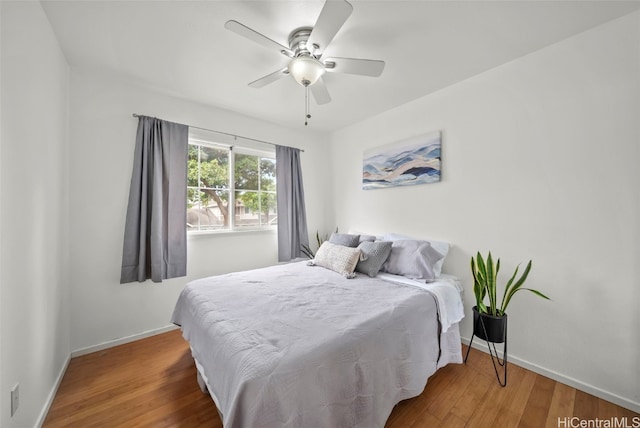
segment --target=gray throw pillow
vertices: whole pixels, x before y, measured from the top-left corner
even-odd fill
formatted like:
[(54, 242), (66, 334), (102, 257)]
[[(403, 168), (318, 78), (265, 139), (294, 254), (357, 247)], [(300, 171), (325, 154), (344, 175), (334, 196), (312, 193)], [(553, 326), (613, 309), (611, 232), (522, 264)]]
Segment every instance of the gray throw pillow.
[(359, 244), (357, 248), (361, 250), (361, 258), (356, 267), (356, 271), (366, 274), (371, 277), (375, 277), (384, 263), (387, 259), (391, 251), (392, 246), (392, 242), (388, 241), (377, 241), (379, 242), (364, 241)]
[(436, 278), (434, 265), (444, 256), (430, 246), (432, 245), (428, 241), (410, 240), (393, 241), (390, 254), (386, 261), (383, 265), (381, 270), (393, 274), (404, 276), (408, 278), (431, 282)]
[(361, 243), (367, 241), (373, 242), (376, 241), (376, 236), (372, 235), (368, 235), (360, 234), (359, 237), (359, 243)]
[(359, 242), (360, 235), (344, 234), (336, 233), (332, 233), (331, 238), (330, 236), (329, 242), (336, 245), (340, 245), (354, 248), (358, 246)]

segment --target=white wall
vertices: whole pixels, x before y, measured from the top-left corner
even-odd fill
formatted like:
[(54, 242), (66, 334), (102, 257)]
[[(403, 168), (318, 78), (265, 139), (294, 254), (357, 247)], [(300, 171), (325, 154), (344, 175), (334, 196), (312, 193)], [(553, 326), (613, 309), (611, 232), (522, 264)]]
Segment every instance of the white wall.
[[(39, 2), (1, 2), (1, 99), (2, 145), (0, 190), (1, 212), (0, 232), (2, 236), (0, 250), (1, 311), (0, 426), (5, 427), (28, 427), (36, 424), (69, 357), (70, 341), (67, 232), (68, 226), (67, 160), (68, 156), (68, 66)], [(20, 386), (20, 406), (15, 416), (10, 418), (10, 390), (18, 382)]]
[[(637, 307), (640, 297), (639, 279), (640, 151), (640, 13), (636, 12), (416, 101), (335, 133), (332, 137), (336, 223), (344, 230), (351, 228), (374, 233), (393, 231), (421, 237), (439, 238), (455, 244), (443, 268), (465, 281), (467, 318), (462, 324), (462, 336), (471, 338), (470, 310), (474, 300), (469, 264), (472, 253), (489, 251), (503, 259), (502, 280), (520, 263), (533, 258), (533, 269), (527, 284), (552, 296), (552, 303), (524, 293), (517, 295), (509, 307), (509, 352), (523, 364), (640, 411), (640, 319)], [(366, 191), (361, 190), (362, 150), (436, 130), (443, 130), (443, 180), (437, 184)]]
[[(2, 349), (2, 327), (3, 325), (1, 313), (3, 306), (2, 302), (3, 298), (2, 266), (1, 255), (1, 247), (0, 250), (0, 389), (4, 386), (3, 378), (4, 379), (2, 367), (3, 356)], [(0, 95), (1, 97), (1, 89), (3, 85), (2, 74), (2, 65), (3, 61), (2, 50), (2, 40), (3, 36), (2, 25), (2, 8), (0, 5)], [(2, 123), (4, 118), (2, 114), (2, 104), (0, 101), (0, 165), (2, 165), (2, 151), (3, 134), (1, 130), (3, 129)], [(0, 173), (0, 243), (3, 241), (2, 226), (2, 178)], [(3, 407), (4, 408), (2, 400), (0, 398), (0, 421), (3, 421), (4, 415)]]
[(71, 78), (70, 112), (71, 119), (70, 191), (72, 313), (71, 346), (74, 351), (167, 326), (179, 293), (188, 280), (210, 275), (277, 264), (277, 238), (275, 233), (261, 232), (207, 236), (190, 236), (188, 240), (188, 277), (165, 281), (161, 284), (147, 283), (119, 284), (124, 224), (132, 165), (137, 120), (131, 113), (139, 113), (189, 125), (222, 131), (304, 149), (302, 157), (310, 234), (325, 229), (324, 219), (330, 211), (324, 204), (328, 190), (321, 180), (328, 159), (327, 142), (314, 133), (289, 130), (234, 113), (190, 102), (112, 78), (74, 69)]
[[(461, 277), (467, 286), (467, 311), (472, 303), (468, 258), (477, 250), (491, 250), (502, 257), (505, 272), (532, 257), (535, 266), (528, 285), (548, 292), (553, 303), (520, 294), (510, 308), (510, 348), (512, 355), (549, 373), (633, 408), (639, 409), (640, 327), (637, 255), (640, 251), (638, 168), (640, 131), (634, 123), (640, 112), (640, 14), (636, 13), (334, 134), (329, 142), (322, 135), (285, 129), (237, 114), (181, 100), (108, 77), (74, 69), (71, 75), (39, 2), (0, 2), (1, 53), (0, 246), (0, 427), (33, 426), (71, 352), (166, 326), (180, 289), (191, 278), (276, 263), (276, 235), (265, 233), (190, 237), (188, 277), (157, 283), (119, 285), (121, 249), (136, 122), (134, 112), (304, 148), (303, 161), (310, 232), (353, 228), (374, 232), (392, 231), (447, 240), (455, 244), (444, 269)], [(444, 130), (443, 181), (438, 184), (364, 192), (359, 188), (362, 150), (437, 129)], [(20, 382), (21, 404), (17, 416), (9, 418), (9, 389)], [(463, 326), (463, 336), (471, 336), (468, 319)], [(324, 185), (335, 170), (333, 186)]]

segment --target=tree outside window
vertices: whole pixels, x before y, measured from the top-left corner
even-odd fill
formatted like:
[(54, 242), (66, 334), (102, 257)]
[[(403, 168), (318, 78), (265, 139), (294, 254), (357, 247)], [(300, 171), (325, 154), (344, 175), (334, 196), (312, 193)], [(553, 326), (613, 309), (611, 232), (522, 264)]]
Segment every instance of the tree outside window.
[(187, 230), (211, 231), (220, 230), (258, 229), (275, 227), (277, 221), (276, 202), (275, 157), (264, 156), (243, 152), (242, 148), (215, 147), (191, 141), (189, 145), (187, 191)]

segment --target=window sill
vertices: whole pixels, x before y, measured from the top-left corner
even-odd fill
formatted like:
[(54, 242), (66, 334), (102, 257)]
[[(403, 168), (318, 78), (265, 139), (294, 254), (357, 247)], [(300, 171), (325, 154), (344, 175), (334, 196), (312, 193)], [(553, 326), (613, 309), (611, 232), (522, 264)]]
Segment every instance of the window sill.
[(277, 234), (277, 228), (273, 228), (253, 229), (220, 230), (210, 231), (187, 231), (187, 238), (198, 238), (206, 236), (223, 236), (228, 237), (234, 235), (259, 234)]

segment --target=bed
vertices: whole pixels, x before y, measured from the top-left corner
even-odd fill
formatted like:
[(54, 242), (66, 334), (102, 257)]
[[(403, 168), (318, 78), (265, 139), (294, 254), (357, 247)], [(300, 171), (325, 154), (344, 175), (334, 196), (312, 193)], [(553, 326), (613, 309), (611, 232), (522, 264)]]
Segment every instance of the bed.
[(427, 283), (383, 272), (372, 278), (362, 273), (348, 278), (332, 270), (302, 262), (296, 262), (259, 269), (211, 277), (190, 282), (180, 294), (171, 321), (181, 327), (184, 338), (189, 342), (200, 382), (205, 385), (217, 407), (225, 427), (383, 427), (393, 408), (400, 401), (421, 394), (429, 376), (445, 364), (462, 362), (458, 322), (463, 316), (460, 284), (455, 278), (441, 275), (433, 282)]

